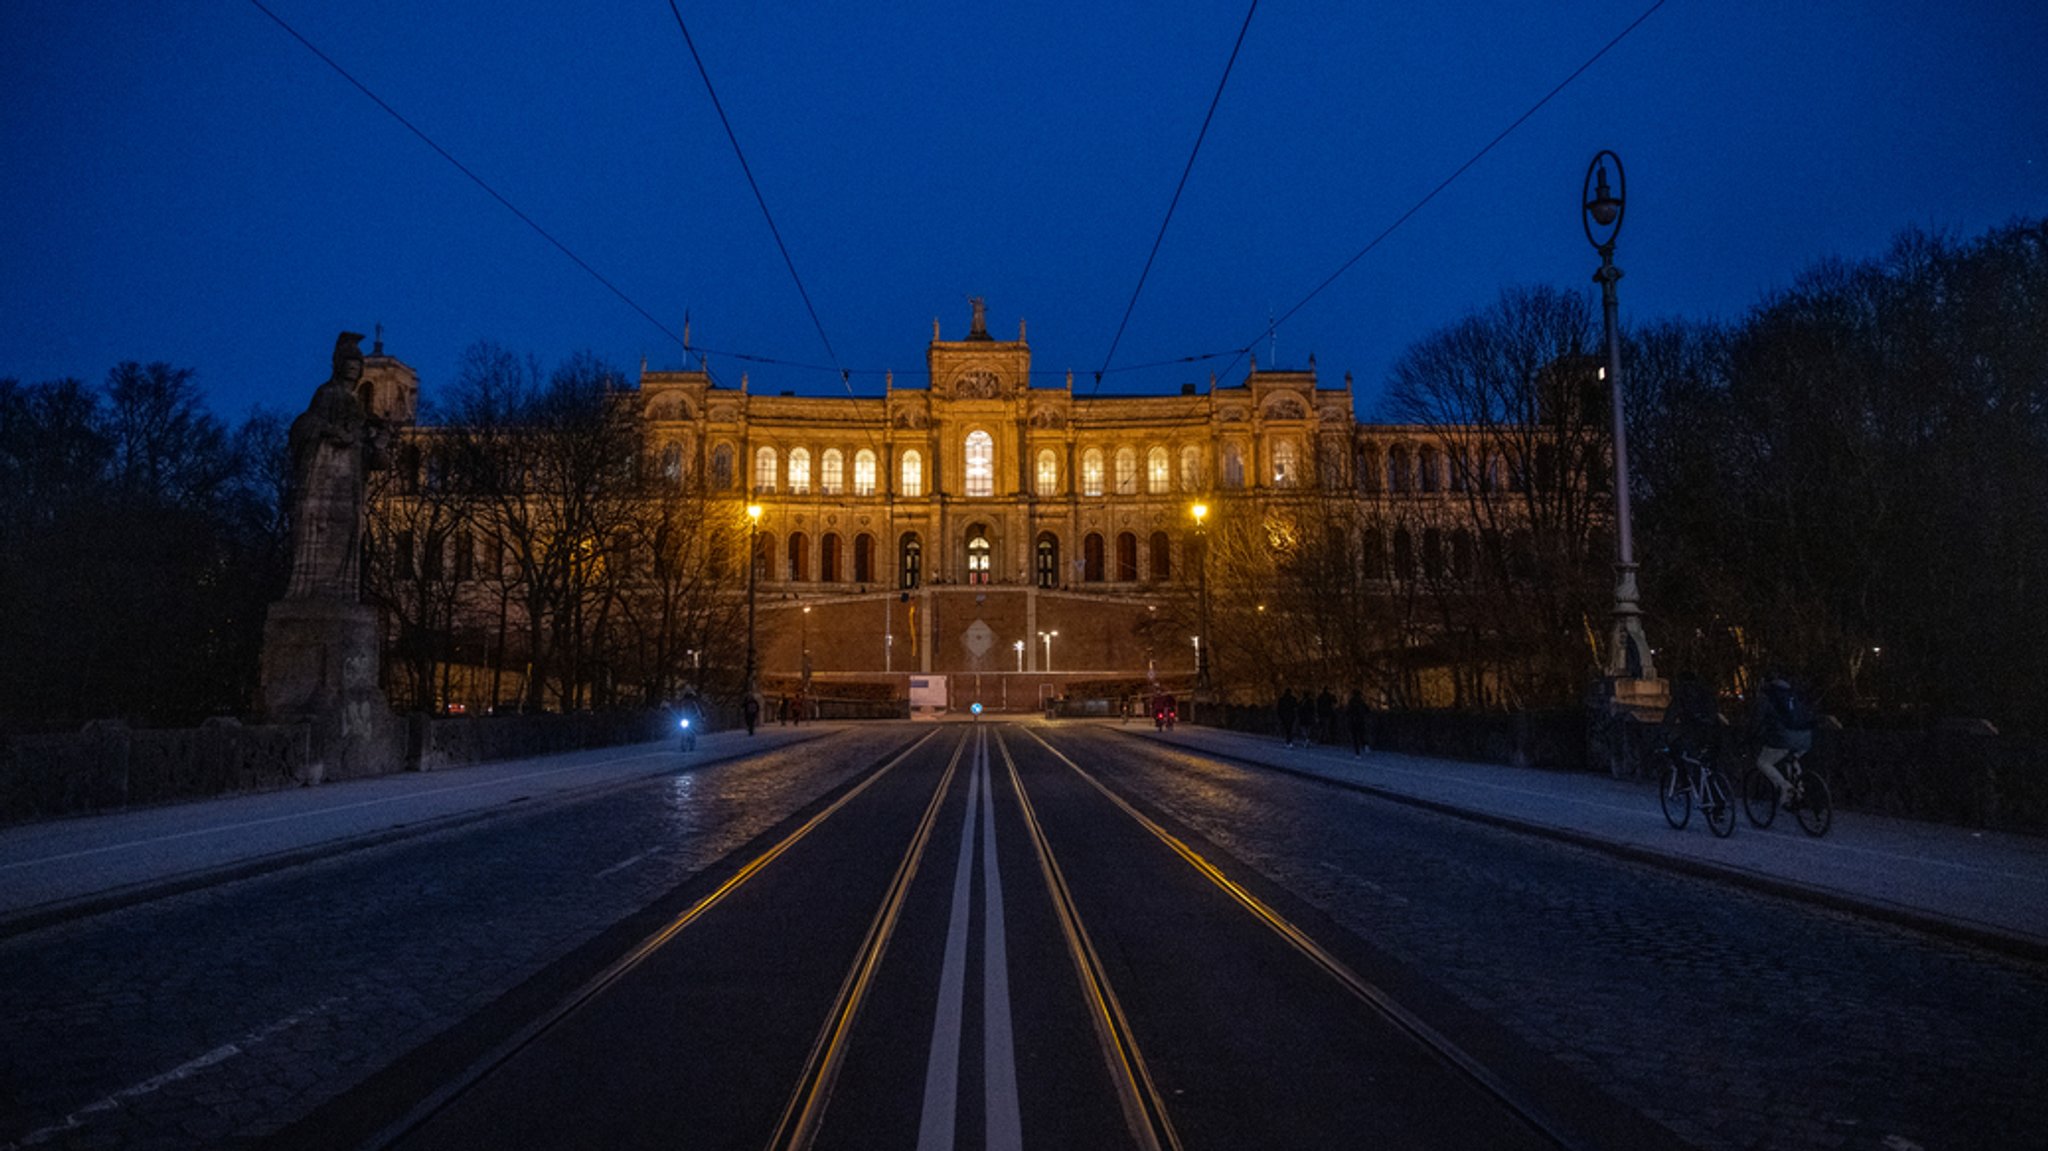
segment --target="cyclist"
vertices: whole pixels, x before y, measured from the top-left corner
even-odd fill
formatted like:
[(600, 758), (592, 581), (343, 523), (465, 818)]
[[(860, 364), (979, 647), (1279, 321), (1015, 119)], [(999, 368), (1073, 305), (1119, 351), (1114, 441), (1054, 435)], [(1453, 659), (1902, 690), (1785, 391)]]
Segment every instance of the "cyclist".
[(1778, 764), (1791, 754), (1805, 754), (1811, 750), (1814, 721), (1812, 713), (1798, 693), (1781, 675), (1775, 675), (1763, 686), (1758, 702), (1757, 724), (1760, 749), (1755, 766), (1778, 790), (1781, 804), (1790, 808), (1795, 799), (1788, 782), (1778, 769)]
[(1679, 755), (1690, 755), (1704, 762), (1712, 762), (1720, 753), (1723, 721), (1713, 691), (1694, 672), (1687, 670), (1679, 673), (1673, 685), (1671, 701), (1666, 710), (1663, 722), (1663, 744)]

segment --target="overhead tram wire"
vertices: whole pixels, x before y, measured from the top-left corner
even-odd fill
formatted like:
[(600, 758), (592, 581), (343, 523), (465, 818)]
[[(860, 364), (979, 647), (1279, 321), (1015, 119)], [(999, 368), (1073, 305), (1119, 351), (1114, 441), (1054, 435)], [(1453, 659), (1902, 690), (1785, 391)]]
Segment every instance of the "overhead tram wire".
[[(1269, 322), (1261, 337), (1277, 329), (1329, 287), (1512, 134), (1660, 9), (1667, 0), (1654, 0), (1644, 11), (1398, 217), (1291, 307)], [(1239, 350), (1223, 374), (1227, 375), (1257, 342), (1255, 338)]]
[(259, 0), (250, 0), (251, 4), (395, 120), (619, 299), (679, 345), (687, 347), (686, 341), (629, 295), (458, 159)]
[(1178, 183), (1149, 254), (1101, 368), (1096, 371), (1091, 396), (1099, 389), (1102, 377), (1108, 370), (1160, 248), (1192, 170), (1256, 11), (1258, 0), (1252, 0)]

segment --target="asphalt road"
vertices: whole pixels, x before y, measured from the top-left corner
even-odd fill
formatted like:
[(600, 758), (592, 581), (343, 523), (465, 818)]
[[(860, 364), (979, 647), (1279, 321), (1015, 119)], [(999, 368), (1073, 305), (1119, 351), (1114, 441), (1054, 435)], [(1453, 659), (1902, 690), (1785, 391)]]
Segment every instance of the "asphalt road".
[(990, 723), (860, 727), (810, 744), (657, 778), (0, 940), (0, 1146), (585, 1147), (1484, 1147), (1997, 1147), (2042, 1145), (2048, 975), (2034, 964), (1309, 782), (1135, 741), (1098, 726)]

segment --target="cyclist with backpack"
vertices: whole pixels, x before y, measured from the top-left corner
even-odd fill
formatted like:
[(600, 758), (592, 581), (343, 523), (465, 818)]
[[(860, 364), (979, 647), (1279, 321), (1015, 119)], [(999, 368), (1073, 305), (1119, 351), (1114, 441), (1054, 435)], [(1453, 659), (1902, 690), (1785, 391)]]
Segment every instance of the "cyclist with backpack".
[(1781, 804), (1789, 806), (1795, 797), (1788, 782), (1777, 767), (1789, 754), (1805, 754), (1811, 751), (1816, 717), (1799, 694), (1782, 676), (1773, 676), (1760, 692), (1757, 729), (1760, 748), (1755, 767), (1777, 788)]

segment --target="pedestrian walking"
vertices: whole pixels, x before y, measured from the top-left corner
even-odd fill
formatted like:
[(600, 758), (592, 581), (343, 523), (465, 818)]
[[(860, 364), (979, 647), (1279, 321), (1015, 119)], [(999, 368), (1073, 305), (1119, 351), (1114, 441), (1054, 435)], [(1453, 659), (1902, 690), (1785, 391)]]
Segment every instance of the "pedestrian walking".
[(1355, 687), (1350, 694), (1345, 710), (1348, 727), (1355, 758), (1362, 758), (1362, 753), (1365, 749), (1370, 716), (1370, 710), (1361, 690)]
[(1326, 685), (1317, 698), (1317, 713), (1323, 728), (1323, 742), (1335, 747), (1338, 739), (1339, 701)]
[(1281, 734), (1287, 746), (1293, 747), (1295, 727), (1299, 712), (1299, 702), (1291, 689), (1283, 689), (1276, 705)]
[(748, 692), (743, 701), (743, 716), (748, 735), (753, 737), (761, 717), (762, 709), (762, 702), (758, 693)]

